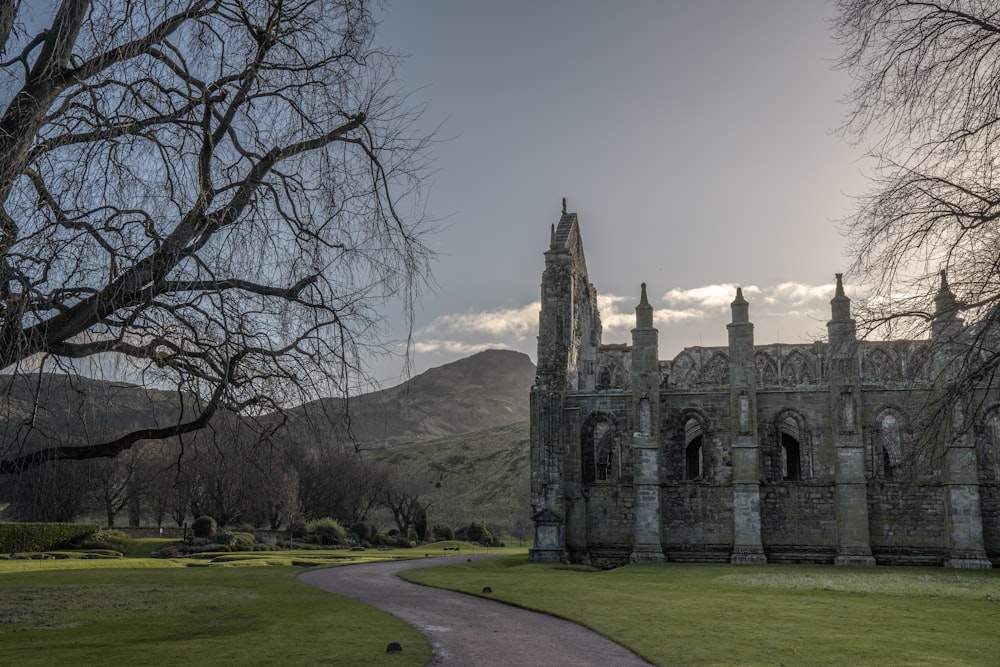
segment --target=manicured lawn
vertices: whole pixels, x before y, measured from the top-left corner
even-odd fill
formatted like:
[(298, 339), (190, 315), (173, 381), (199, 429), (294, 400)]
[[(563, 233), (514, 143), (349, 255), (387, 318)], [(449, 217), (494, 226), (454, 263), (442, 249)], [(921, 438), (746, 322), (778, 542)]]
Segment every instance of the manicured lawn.
[[(0, 560), (0, 664), (21, 666), (66, 664), (81, 665), (162, 665), (178, 662), (201, 665), (427, 665), (433, 657), (429, 645), (416, 630), (392, 616), (361, 603), (315, 589), (294, 579), (305, 567), (338, 565), (398, 558), (421, 558), (456, 554), (443, 549), (460, 545), (460, 555), (488, 552), (484, 548), (457, 542), (438, 543), (411, 549), (353, 551), (289, 551), (201, 554), (196, 558), (159, 559), (141, 558), (170, 540), (134, 540), (126, 559)], [(403, 653), (385, 654), (389, 642), (400, 642)], [(525, 549), (490, 549), (489, 553), (524, 553)]]
[(604, 572), (528, 563), (524, 556), (404, 572), (408, 580), (479, 595), (485, 585), (493, 589), (489, 597), (577, 621), (629, 647), (657, 665), (897, 665), (920, 666), (996, 665), (1000, 659), (1000, 572), (910, 568), (880, 568), (864, 569), (773, 565), (757, 567), (720, 565), (676, 564), (633, 566)]
[[(420, 633), (396, 618), (358, 602), (321, 591), (294, 579), (303, 569), (290, 567), (185, 567), (168, 561), (139, 560), (87, 561), (4, 562), (0, 580), (0, 654), (4, 665), (161, 665), (176, 663), (204, 665), (426, 665), (431, 659), (431, 650)], [(404, 648), (403, 653), (385, 654), (386, 645), (397, 640)]]

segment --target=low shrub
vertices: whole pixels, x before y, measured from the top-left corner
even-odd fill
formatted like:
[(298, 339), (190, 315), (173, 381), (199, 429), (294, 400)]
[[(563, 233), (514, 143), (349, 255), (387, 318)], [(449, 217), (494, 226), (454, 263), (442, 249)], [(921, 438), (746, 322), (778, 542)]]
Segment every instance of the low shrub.
[(435, 539), (449, 541), (454, 539), (454, 531), (450, 526), (444, 525), (436, 525), (432, 527), (432, 535)]
[(311, 540), (314, 544), (329, 545), (341, 544), (346, 538), (347, 532), (337, 520), (329, 517), (324, 517), (307, 522), (306, 527), (306, 531)]
[(491, 530), (482, 522), (477, 523), (473, 522), (467, 527), (465, 527), (456, 532), (455, 537), (457, 539), (475, 543), (485, 546), (497, 547), (501, 545), (501, 542), (495, 538)]
[(249, 551), (253, 550), (256, 543), (256, 539), (252, 533), (232, 531), (234, 532), (218, 531), (213, 539), (214, 544), (226, 547), (232, 551)]
[(358, 542), (368, 542), (377, 532), (373, 525), (362, 522), (358, 522), (350, 526), (350, 531), (356, 538)]
[(121, 530), (113, 529), (102, 529), (76, 540), (72, 544), (73, 548), (89, 550), (109, 550), (121, 553), (125, 553), (128, 549), (131, 542), (131, 538)]

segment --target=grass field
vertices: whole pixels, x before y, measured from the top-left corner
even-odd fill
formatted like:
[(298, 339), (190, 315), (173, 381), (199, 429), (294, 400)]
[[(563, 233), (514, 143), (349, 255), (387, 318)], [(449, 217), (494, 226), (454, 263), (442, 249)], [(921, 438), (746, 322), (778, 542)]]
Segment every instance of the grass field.
[(910, 568), (879, 568), (865, 569), (771, 565), (758, 567), (692, 564), (643, 565), (599, 572), (559, 565), (529, 564), (523, 555), (444, 568), (417, 569), (403, 574), (408, 580), (479, 595), (485, 585), (493, 589), (489, 597), (577, 621), (625, 645), (657, 665), (816, 665), (866, 665), (953, 666), (1000, 664), (1000, 572)]
[[(658, 665), (891, 665), (936, 666), (995, 665), (1000, 661), (1000, 572), (910, 568), (853, 569), (828, 567), (665, 564), (596, 571), (580, 567), (528, 563), (522, 549), (488, 550), (519, 554), (498, 559), (407, 572), (406, 579), (480, 595), (485, 585), (494, 591), (488, 597), (578, 621), (623, 644)], [(356, 552), (328, 551), (228, 553), (196, 559), (21, 560), (0, 562), (0, 655), (5, 665), (158, 665), (179, 659), (201, 665), (426, 665), (432, 657), (428, 644), (417, 631), (385, 613), (297, 582), (295, 577), (307, 565), (334, 565), (402, 557), (434, 557), (456, 543), (440, 543), (414, 549)], [(129, 552), (141, 557), (159, 546), (157, 539), (135, 543)], [(403, 654), (385, 654), (385, 646), (395, 640), (404, 646)], [(462, 554), (483, 553), (487, 550), (462, 543)]]
[[(416, 630), (392, 616), (355, 601), (321, 591), (294, 579), (308, 565), (339, 565), (377, 560), (445, 555), (443, 548), (457, 543), (438, 543), (416, 549), (347, 551), (258, 552), (218, 554), (200, 559), (142, 559), (167, 540), (135, 540), (128, 552), (135, 557), (120, 559), (0, 560), (0, 663), (10, 665), (159, 665), (179, 661), (201, 665), (426, 665), (432, 658), (428, 643)], [(394, 641), (403, 645), (403, 653), (385, 654), (386, 645)], [(462, 543), (462, 553), (484, 553), (486, 549)]]

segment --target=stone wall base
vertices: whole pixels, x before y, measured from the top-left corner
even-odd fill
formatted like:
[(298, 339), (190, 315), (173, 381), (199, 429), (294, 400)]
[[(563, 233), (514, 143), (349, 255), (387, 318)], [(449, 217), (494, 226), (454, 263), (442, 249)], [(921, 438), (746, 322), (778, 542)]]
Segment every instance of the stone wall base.
[(662, 550), (659, 546), (651, 545), (636, 545), (629, 559), (630, 564), (657, 563), (663, 563), (667, 560)]
[(837, 566), (862, 567), (876, 567), (876, 562), (873, 556), (869, 555), (838, 555), (833, 562)]
[(733, 551), (730, 558), (730, 563), (741, 565), (759, 565), (766, 564), (767, 560), (762, 547), (756, 546), (736, 546)]
[(563, 551), (560, 549), (529, 549), (529, 561), (536, 562), (562, 562), (564, 559)]
[(984, 552), (976, 551), (953, 551), (945, 561), (944, 566), (949, 568), (960, 569), (991, 569), (992, 564)]

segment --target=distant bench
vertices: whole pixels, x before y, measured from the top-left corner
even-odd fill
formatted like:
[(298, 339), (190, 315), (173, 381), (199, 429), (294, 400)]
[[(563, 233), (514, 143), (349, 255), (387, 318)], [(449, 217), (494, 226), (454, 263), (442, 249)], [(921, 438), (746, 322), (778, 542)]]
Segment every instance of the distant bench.
[(458, 546), (445, 546), (444, 548), (443, 546), (443, 551), (456, 551), (456, 552), (460, 551), (460, 547)]

